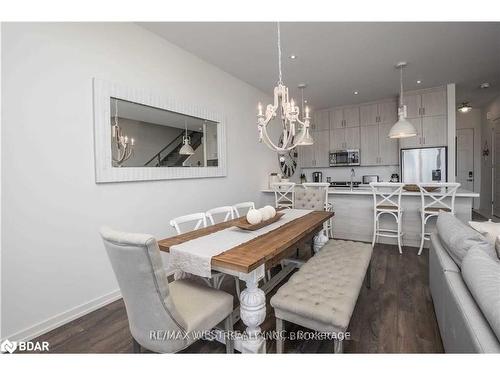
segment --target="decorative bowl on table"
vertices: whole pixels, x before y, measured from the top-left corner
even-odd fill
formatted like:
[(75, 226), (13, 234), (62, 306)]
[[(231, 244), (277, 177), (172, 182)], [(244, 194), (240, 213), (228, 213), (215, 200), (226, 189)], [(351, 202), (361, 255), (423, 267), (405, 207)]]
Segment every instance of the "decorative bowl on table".
[(267, 220), (260, 221), (260, 222), (255, 224), (251, 224), (247, 221), (246, 217), (242, 217), (235, 226), (237, 227), (244, 230), (252, 231), (260, 229), (279, 220), (284, 214), (285, 213), (279, 212), (274, 216)]

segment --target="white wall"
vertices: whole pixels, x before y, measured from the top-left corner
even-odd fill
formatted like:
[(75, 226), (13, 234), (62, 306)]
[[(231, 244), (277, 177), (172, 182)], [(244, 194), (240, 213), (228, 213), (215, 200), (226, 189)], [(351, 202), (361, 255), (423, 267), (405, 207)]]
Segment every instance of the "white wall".
[[(261, 200), (260, 187), (266, 183), (269, 172), (276, 169), (276, 155), (257, 141), (255, 108), (258, 101), (267, 102), (270, 97), (134, 24), (120, 23), (43, 23), (10, 23), (2, 25), (2, 234), (2, 336), (17, 339), (30, 337), (116, 297), (117, 285), (98, 233), (98, 228), (104, 224), (128, 231), (148, 232), (160, 238), (173, 235), (168, 223), (175, 216), (240, 201)], [(103, 184), (95, 184), (94, 173), (92, 91), (92, 76), (132, 87), (143, 88), (225, 113), (227, 120), (227, 138), (228, 176), (224, 178)]]
[(482, 109), (481, 124), (481, 130), (482, 134), (481, 141), (481, 150), (484, 149), (486, 142), (490, 151), (488, 156), (483, 156), (481, 159), (481, 168), (482, 172), (481, 177), (481, 200), (480, 209), (483, 214), (487, 215), (491, 213), (492, 189), (492, 178), (491, 174), (493, 146), (492, 133), (492, 121), (487, 118), (489, 112), (489, 119), (495, 119), (500, 118), (500, 97), (498, 97), (488, 105)]
[[(473, 151), (474, 165), (474, 192), (481, 193), (481, 157), (482, 153), (481, 138), (481, 110), (476, 108), (469, 111), (471, 112), (465, 113), (457, 112), (456, 119), (456, 129), (473, 129), (474, 139)], [(479, 209), (480, 205), (480, 198), (474, 198), (474, 209)]]

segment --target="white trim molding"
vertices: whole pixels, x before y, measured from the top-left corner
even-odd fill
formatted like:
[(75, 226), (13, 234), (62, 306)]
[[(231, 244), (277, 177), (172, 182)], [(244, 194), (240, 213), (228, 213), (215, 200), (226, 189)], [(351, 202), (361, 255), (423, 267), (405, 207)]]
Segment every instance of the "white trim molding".
[[(177, 179), (223, 177), (227, 175), (226, 162), (226, 147), (225, 118), (221, 113), (203, 108), (191, 103), (181, 103), (171, 98), (165, 98), (148, 90), (130, 88), (95, 78), (93, 82), (94, 110), (94, 137), (95, 171), (96, 183)], [(111, 98), (116, 98), (145, 105), (212, 121), (217, 123), (218, 155), (218, 166), (206, 167), (112, 167), (111, 140), (111, 106)]]

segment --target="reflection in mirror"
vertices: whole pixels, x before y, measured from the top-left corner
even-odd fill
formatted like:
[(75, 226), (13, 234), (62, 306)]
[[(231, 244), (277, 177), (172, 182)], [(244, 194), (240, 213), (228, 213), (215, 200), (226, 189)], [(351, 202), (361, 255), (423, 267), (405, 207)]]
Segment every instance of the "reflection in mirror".
[(218, 150), (217, 123), (215, 122), (115, 98), (111, 98), (111, 127), (113, 167), (218, 167)]

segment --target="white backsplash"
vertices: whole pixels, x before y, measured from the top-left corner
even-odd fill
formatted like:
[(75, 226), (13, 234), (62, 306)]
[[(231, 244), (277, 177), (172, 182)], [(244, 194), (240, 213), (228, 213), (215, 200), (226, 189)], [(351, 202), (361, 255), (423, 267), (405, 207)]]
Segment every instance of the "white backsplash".
[(354, 168), (355, 172), (354, 181), (362, 181), (362, 175), (378, 175), (381, 181), (389, 181), (392, 173), (396, 173), (400, 174), (399, 166), (355, 166), (353, 167), (340, 167), (318, 168), (302, 168), (298, 175), (299, 177), (301, 172), (305, 174), (308, 182), (312, 182), (312, 172), (322, 172), (323, 182), (326, 182), (326, 177), (331, 177), (332, 181), (350, 181), (351, 168)]

